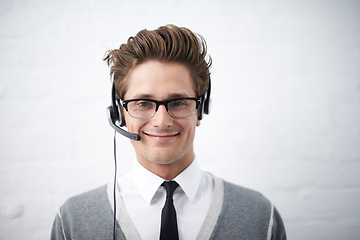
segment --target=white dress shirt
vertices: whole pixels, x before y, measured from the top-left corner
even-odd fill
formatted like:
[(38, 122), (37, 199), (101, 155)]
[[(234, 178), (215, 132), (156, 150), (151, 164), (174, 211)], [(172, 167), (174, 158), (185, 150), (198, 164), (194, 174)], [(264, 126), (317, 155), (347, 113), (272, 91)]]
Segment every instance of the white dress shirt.
[[(136, 160), (132, 170), (132, 172), (118, 178), (119, 194), (123, 201), (126, 210), (141, 239), (146, 240), (150, 240), (159, 239), (160, 234), (161, 216), (161, 212), (165, 202), (166, 193), (165, 188), (161, 186), (164, 180), (141, 166)], [(179, 186), (175, 191), (173, 196), (175, 209), (176, 209), (179, 234), (179, 240), (195, 239), (200, 230), (209, 209), (211, 203), (214, 187), (214, 180), (212, 175), (206, 172), (201, 171), (195, 159), (188, 167), (173, 180), (177, 182)]]

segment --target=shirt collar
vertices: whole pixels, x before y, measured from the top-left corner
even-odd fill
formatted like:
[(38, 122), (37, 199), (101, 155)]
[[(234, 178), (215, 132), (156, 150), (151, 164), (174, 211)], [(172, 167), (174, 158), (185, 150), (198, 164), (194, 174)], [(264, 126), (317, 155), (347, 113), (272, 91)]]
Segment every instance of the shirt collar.
[(198, 191), (202, 176), (202, 173), (197, 162), (197, 161), (194, 160), (189, 166), (174, 179), (181, 187), (185, 193), (189, 200), (193, 200), (197, 192)]
[[(136, 161), (135, 162), (131, 173), (133, 181), (140, 194), (148, 204), (151, 204), (151, 201), (157, 191), (161, 185), (165, 180), (146, 169)], [(202, 173), (196, 160), (195, 160), (182, 172), (174, 179), (179, 185), (190, 200), (193, 200), (198, 190), (201, 181)]]

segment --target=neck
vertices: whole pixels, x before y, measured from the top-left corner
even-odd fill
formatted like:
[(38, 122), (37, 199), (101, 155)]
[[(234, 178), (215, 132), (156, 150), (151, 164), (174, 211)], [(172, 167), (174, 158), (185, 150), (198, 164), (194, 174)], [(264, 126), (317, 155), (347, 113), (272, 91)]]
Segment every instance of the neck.
[(166, 180), (172, 180), (188, 167), (193, 161), (194, 159), (194, 154), (191, 155), (193, 156), (186, 159), (178, 160), (174, 162), (165, 164), (161, 163), (156, 163), (140, 158), (138, 158), (138, 162), (145, 168), (156, 175)]

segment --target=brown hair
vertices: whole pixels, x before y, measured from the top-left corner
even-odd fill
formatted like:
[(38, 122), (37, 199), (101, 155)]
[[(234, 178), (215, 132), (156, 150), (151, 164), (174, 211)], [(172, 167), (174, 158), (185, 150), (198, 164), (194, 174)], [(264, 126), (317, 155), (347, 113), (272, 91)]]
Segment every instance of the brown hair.
[(130, 37), (126, 44), (122, 44), (119, 49), (109, 50), (106, 53), (104, 59), (110, 67), (110, 73), (114, 78), (117, 97), (123, 98), (126, 90), (125, 80), (130, 71), (138, 65), (150, 59), (164, 61), (181, 63), (188, 67), (194, 83), (195, 91), (198, 97), (204, 95), (209, 85), (209, 68), (212, 62), (210, 55), (207, 63), (206, 58), (207, 53), (206, 42), (202, 36), (194, 33), (189, 29), (172, 25), (166, 25), (152, 31), (144, 30), (140, 31), (135, 37)]

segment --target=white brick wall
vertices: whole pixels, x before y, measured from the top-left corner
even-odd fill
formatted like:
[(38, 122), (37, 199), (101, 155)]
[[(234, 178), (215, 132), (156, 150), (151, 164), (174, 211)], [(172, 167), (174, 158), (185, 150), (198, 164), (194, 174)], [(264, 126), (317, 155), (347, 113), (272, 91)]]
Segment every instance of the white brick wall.
[[(101, 60), (106, 49), (117, 47), (131, 35), (144, 28), (150, 29), (168, 23), (186, 26), (205, 37), (214, 62), (212, 70), (213, 100), (211, 115), (205, 117), (197, 133), (195, 147), (202, 168), (235, 183), (260, 190), (276, 204), (284, 219), (289, 239), (342, 239), (351, 240), (360, 239), (360, 24), (360, 2), (347, 0), (329, 1), (164, 1), (94, 1), (0, 0), (0, 227), (0, 239), (48, 239), (53, 219), (60, 204), (70, 196), (103, 184), (113, 176), (112, 138), (113, 133), (107, 122), (105, 108), (109, 104), (110, 86), (107, 67)], [(129, 141), (118, 136), (119, 160), (122, 173), (128, 169), (134, 156)]]

